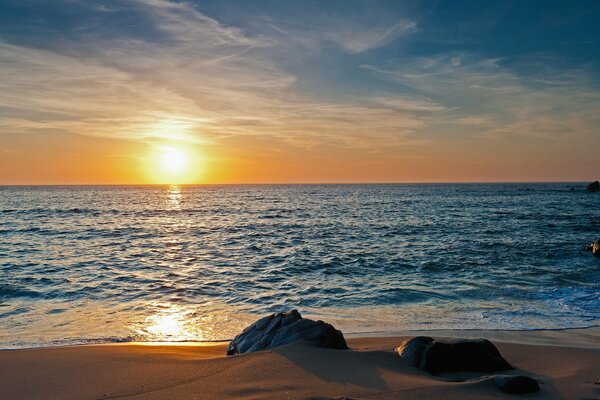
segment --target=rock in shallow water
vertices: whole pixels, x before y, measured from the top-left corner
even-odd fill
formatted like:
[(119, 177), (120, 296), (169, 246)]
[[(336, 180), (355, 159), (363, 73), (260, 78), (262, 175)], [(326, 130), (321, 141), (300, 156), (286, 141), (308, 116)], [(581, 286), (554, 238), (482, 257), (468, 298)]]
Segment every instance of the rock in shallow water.
[(396, 350), (403, 359), (412, 365), (431, 374), (438, 374), (442, 372), (456, 372), (467, 371), (492, 372), (513, 369), (511, 365), (503, 358), (495, 346), (487, 340), (483, 339), (472, 340), (468, 339), (462, 339), (442, 341), (422, 336), (413, 338), (402, 343)]
[(587, 247), (587, 249), (592, 251), (593, 255), (600, 258), (600, 239), (599, 239), (595, 242), (594, 242)]
[(341, 331), (337, 330), (331, 325), (324, 322), (304, 319), (296, 309), (288, 312), (274, 314), (260, 319), (245, 329), (230, 342), (227, 351), (227, 355), (232, 355), (263, 350), (297, 341), (304, 340), (315, 346), (337, 349), (347, 349), (348, 347)]
[(590, 192), (596, 192), (600, 191), (600, 182), (598, 181), (594, 181), (587, 186), (587, 191)]
[(498, 375), (493, 377), (493, 381), (496, 386), (500, 389), (507, 393), (513, 394), (517, 394), (534, 393), (539, 391), (540, 389), (538, 382), (534, 379), (526, 376), (520, 375), (515, 376), (513, 375)]

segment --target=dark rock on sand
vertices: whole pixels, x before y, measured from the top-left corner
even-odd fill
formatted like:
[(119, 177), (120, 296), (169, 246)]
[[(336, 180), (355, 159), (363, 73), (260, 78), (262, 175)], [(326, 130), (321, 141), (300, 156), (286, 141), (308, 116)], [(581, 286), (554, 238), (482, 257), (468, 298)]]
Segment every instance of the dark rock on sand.
[(348, 347), (341, 331), (337, 330), (331, 325), (321, 321), (316, 321), (309, 319), (304, 319), (296, 309), (288, 312), (274, 314), (260, 319), (245, 329), (230, 342), (227, 351), (227, 355), (232, 355), (263, 350), (297, 341), (304, 340), (313, 346), (337, 349), (347, 349)]
[(462, 339), (442, 341), (427, 337), (416, 337), (402, 343), (396, 350), (403, 359), (412, 365), (431, 374), (438, 374), (442, 372), (456, 372), (467, 371), (492, 372), (513, 369), (511, 365), (503, 358), (495, 346), (486, 339)]
[(423, 369), (421, 366), (422, 356), (426, 349), (429, 344), (435, 340), (431, 337), (419, 336), (403, 342), (396, 350), (405, 361), (414, 366), (418, 368)]
[(534, 379), (526, 376), (520, 375), (515, 376), (511, 375), (498, 375), (493, 377), (493, 381), (496, 386), (503, 391), (507, 393), (513, 394), (517, 394), (534, 393), (539, 391), (540, 389), (538, 382)]
[(590, 183), (587, 187), (587, 191), (590, 192), (596, 192), (600, 191), (600, 182), (598, 181), (597, 181)]
[(597, 241), (590, 244), (586, 249), (592, 251), (593, 255), (594, 255), (599, 258), (600, 258), (600, 239), (597, 240)]

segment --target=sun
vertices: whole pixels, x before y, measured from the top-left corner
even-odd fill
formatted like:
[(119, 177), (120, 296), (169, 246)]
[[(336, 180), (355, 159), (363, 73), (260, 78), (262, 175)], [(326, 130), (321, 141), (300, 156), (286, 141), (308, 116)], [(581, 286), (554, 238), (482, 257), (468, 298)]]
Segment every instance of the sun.
[(147, 159), (147, 174), (149, 182), (160, 184), (192, 184), (198, 181), (202, 165), (202, 159), (192, 147), (180, 144), (168, 145), (154, 147), (151, 153)]
[(186, 171), (186, 168), (188, 163), (187, 156), (182, 150), (176, 148), (170, 147), (166, 147), (162, 149), (161, 163), (161, 167), (164, 172), (168, 174), (174, 174), (172, 175), (180, 174)]

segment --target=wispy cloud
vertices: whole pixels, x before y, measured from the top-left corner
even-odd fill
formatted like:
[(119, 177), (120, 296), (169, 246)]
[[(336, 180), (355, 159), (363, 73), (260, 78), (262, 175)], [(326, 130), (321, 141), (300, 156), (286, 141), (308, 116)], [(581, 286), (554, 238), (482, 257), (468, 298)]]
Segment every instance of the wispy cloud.
[(372, 98), (372, 100), (375, 104), (379, 104), (393, 109), (407, 111), (441, 111), (446, 109), (446, 107), (434, 101), (404, 96), (396, 96), (387, 94), (389, 95), (382, 95)]
[(402, 20), (390, 26), (376, 27), (346, 26), (340, 27), (336, 29), (326, 30), (324, 33), (325, 37), (337, 43), (350, 53), (359, 53), (384, 46), (398, 39), (415, 33), (418, 31), (416, 22), (409, 20)]
[[(531, 56), (526, 60), (507, 60), (487, 58), (470, 53), (448, 53), (436, 56), (414, 58), (386, 66), (362, 65), (362, 68), (381, 78), (409, 88), (414, 93), (432, 99), (434, 107), (438, 106), (448, 111), (437, 117), (437, 123), (453, 124), (478, 127), (477, 135), (490, 137), (501, 134), (521, 135), (542, 138), (557, 139), (573, 134), (592, 133), (600, 121), (600, 117), (594, 110), (600, 106), (600, 92), (592, 88), (590, 72), (584, 69), (568, 70), (557, 70), (542, 62), (535, 68)], [(519, 69), (525, 70), (527, 74), (519, 73)], [(570, 128), (569, 123), (579, 121)]]
[[(325, 141), (341, 145), (375, 147), (380, 146), (380, 142), (369, 142), (367, 131), (375, 132), (382, 142), (390, 141), (397, 144), (423, 123), (413, 115), (394, 112), (390, 101), (382, 98), (370, 105), (352, 102), (317, 103), (307, 95), (300, 96), (292, 89), (297, 77), (281, 68), (269, 52), (278, 42), (263, 36), (248, 36), (238, 28), (225, 26), (203, 14), (187, 3), (174, 3), (162, 0), (135, 0), (135, 12), (162, 34), (159, 39), (146, 40), (123, 37), (105, 39), (100, 31), (96, 33), (98, 40), (94, 41), (94, 28), (88, 28), (86, 42), (70, 41), (61, 49), (40, 49), (0, 43), (0, 102), (3, 130), (15, 132), (58, 130), (79, 134), (146, 139), (160, 138), (193, 141), (217, 140), (228, 135), (274, 136), (293, 145), (314, 146)], [(403, 31), (411, 29), (411, 24), (394, 27), (359, 45), (355, 49), (378, 45)], [(404, 111), (415, 111), (432, 105), (413, 102), (412, 109), (405, 100)]]

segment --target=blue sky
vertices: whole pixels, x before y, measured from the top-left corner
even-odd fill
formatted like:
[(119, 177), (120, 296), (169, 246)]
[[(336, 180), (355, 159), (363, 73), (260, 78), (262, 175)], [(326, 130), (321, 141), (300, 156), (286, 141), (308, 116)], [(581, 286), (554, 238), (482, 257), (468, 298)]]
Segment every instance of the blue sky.
[[(220, 148), (229, 158), (243, 158), (243, 150), (251, 150), (273, 162), (276, 153), (340, 161), (340, 171), (348, 160), (360, 157), (367, 180), (554, 180), (583, 178), (598, 164), (593, 149), (600, 145), (600, 26), (600, 1), (194, 1), (182, 2), (161, 0), (97, 1), (71, 0), (41, 1), (3, 0), (0, 4), (0, 151), (16, 153), (27, 142), (16, 138), (28, 135), (30, 144), (55, 136), (67, 141), (70, 135), (140, 141), (151, 144), (170, 139), (205, 146), (212, 155)], [(346, 179), (336, 172), (331, 180)], [(446, 168), (448, 175), (435, 173)]]

